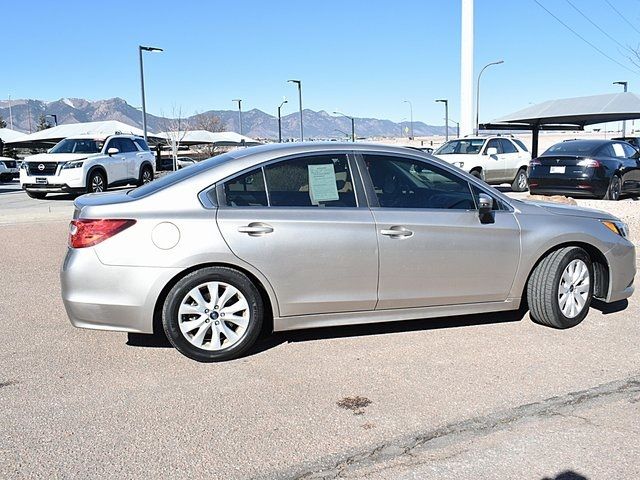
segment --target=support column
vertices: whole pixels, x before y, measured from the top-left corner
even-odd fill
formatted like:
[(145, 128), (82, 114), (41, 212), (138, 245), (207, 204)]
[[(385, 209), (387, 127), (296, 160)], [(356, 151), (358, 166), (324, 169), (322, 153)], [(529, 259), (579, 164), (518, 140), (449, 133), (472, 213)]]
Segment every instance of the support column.
[(461, 0), (461, 45), (460, 68), (461, 73), (460, 92), (460, 135), (463, 136), (473, 134), (474, 127), (473, 108), (473, 95), (474, 33), (474, 0)]
[(532, 149), (531, 153), (532, 159), (537, 157), (538, 155), (539, 133), (540, 129), (539, 125), (535, 124), (537, 125), (533, 125), (532, 136)]

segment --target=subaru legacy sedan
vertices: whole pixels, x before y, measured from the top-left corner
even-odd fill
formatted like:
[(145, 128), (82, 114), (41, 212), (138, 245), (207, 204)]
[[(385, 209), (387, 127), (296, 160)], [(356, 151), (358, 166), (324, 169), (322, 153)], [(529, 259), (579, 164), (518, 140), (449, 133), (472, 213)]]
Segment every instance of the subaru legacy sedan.
[(262, 146), (222, 154), (130, 191), (85, 195), (77, 199), (61, 276), (63, 302), (72, 324), (78, 327), (142, 333), (164, 333), (175, 348), (188, 357), (205, 362), (230, 359), (246, 353), (267, 324), (277, 331), (514, 310), (528, 306), (532, 320), (556, 328), (574, 327), (586, 317), (592, 297), (609, 303), (628, 298), (634, 290), (635, 252), (624, 223), (605, 212), (544, 203), (529, 203), (511, 199), (466, 172), (421, 152), (400, 147), (332, 142)]

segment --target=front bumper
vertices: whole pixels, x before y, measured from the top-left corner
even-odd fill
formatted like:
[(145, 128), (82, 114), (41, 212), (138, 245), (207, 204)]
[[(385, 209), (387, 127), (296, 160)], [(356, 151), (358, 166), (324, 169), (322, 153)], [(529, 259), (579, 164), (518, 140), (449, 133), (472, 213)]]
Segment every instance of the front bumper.
[(20, 172), (20, 183), (22, 189), (39, 192), (79, 192), (85, 190), (85, 175), (84, 168), (64, 169), (58, 167), (55, 175), (30, 175), (22, 168)]
[(93, 247), (78, 249), (68, 249), (61, 271), (61, 282), (62, 298), (68, 317), (74, 326), (82, 328), (143, 333), (153, 333), (153, 319), (156, 302), (162, 290), (174, 276), (180, 272), (179, 268), (112, 266), (105, 265), (100, 262)]
[(625, 239), (624, 238), (605, 254), (609, 267), (609, 287), (606, 302), (611, 303), (628, 298), (634, 293), (634, 279), (636, 272), (636, 257), (635, 248), (633, 244)]

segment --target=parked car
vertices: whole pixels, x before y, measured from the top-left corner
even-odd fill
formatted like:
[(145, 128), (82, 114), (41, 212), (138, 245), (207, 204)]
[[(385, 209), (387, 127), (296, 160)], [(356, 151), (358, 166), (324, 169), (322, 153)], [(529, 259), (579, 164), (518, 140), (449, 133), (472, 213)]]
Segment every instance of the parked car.
[[(178, 169), (180, 169), (194, 164), (197, 162), (193, 158), (189, 157), (177, 157), (177, 165)], [(173, 157), (165, 157), (161, 159), (160, 166), (160, 170), (170, 171), (174, 169), (173, 161)]]
[(10, 181), (19, 176), (19, 172), (16, 159), (5, 157), (0, 157), (0, 181), (5, 182)]
[(555, 144), (537, 158), (531, 161), (529, 173), (529, 184), (531, 193), (540, 194), (559, 194), (571, 196), (588, 196), (610, 200), (618, 200), (621, 195), (628, 193), (636, 195), (640, 193), (640, 166), (638, 151), (627, 142), (607, 140), (570, 140)]
[(467, 137), (448, 141), (432, 153), (437, 157), (450, 163), (493, 185), (505, 183), (510, 183), (513, 191), (520, 192), (527, 190), (527, 170), (531, 157), (525, 145), (519, 140), (510, 137), (494, 136), (486, 137)]
[(616, 137), (618, 138), (613, 138), (610, 140), (624, 141), (630, 144), (637, 149), (640, 149), (640, 138), (638, 137)]
[(46, 153), (27, 157), (23, 162), (20, 169), (20, 185), (31, 198), (43, 198), (50, 192), (102, 192), (111, 187), (127, 185), (141, 185), (154, 179), (154, 157), (143, 138), (130, 135), (115, 135), (104, 137), (87, 135), (63, 139)]
[(226, 153), (173, 173), (134, 190), (83, 196), (76, 199), (68, 250), (61, 270), (62, 298), (72, 324), (79, 327), (143, 333), (162, 332), (183, 355), (202, 362), (235, 358), (250, 348), (269, 319), (275, 331), (437, 317), (519, 309), (526, 299), (534, 321), (557, 328), (573, 327), (586, 317), (592, 297), (610, 303), (629, 297), (634, 290), (635, 252), (624, 223), (607, 213), (546, 203), (529, 203), (511, 199), (475, 177), (429, 155), (406, 148), (376, 145), (327, 142), (264, 145)]
[(415, 149), (416, 150), (431, 154), (434, 152), (434, 148), (430, 147), (421, 147), (411, 146), (407, 146), (407, 148)]

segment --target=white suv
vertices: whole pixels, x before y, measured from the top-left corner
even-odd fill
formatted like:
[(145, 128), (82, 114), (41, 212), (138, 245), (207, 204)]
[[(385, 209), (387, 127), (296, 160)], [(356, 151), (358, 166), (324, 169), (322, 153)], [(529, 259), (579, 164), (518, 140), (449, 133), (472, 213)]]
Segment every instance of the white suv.
[(0, 182), (7, 182), (18, 176), (17, 162), (15, 159), (6, 157), (0, 157)]
[(119, 134), (101, 138), (93, 135), (70, 137), (61, 141), (46, 153), (34, 155), (26, 158), (20, 168), (20, 185), (31, 198), (44, 198), (49, 192), (73, 192), (82, 193), (101, 192), (110, 187), (128, 185), (139, 185), (152, 181), (154, 177), (154, 157), (144, 139), (136, 136)]
[(433, 155), (466, 171), (490, 184), (510, 183), (513, 190), (517, 192), (526, 191), (528, 186), (527, 175), (527, 169), (531, 156), (523, 143), (517, 139), (500, 136), (490, 136), (488, 137), (468, 137), (452, 140), (444, 144), (433, 153)]

